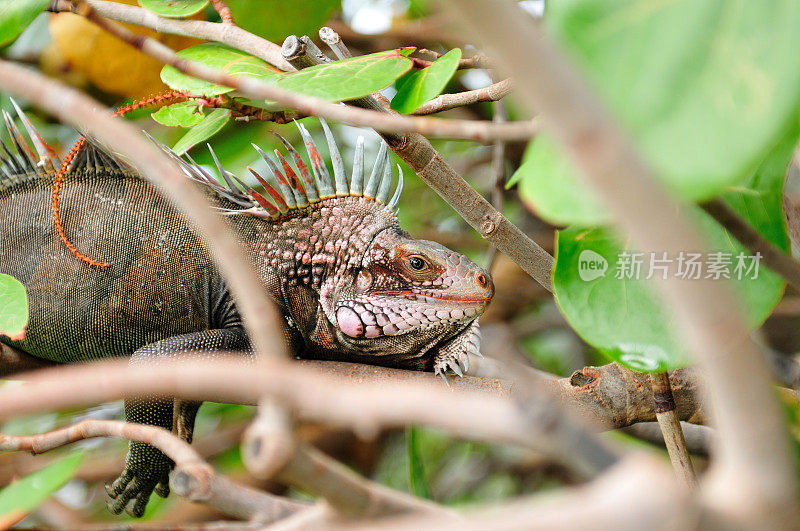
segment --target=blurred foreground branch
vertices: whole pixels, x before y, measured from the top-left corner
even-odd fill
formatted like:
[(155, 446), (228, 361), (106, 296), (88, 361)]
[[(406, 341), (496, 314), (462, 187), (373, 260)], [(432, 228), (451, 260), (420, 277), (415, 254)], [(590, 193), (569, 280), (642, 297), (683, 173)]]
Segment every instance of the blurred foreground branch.
[(212, 467), (186, 442), (169, 432), (159, 427), (109, 420), (84, 420), (71, 426), (38, 435), (22, 436), (0, 435), (0, 451), (20, 450), (41, 453), (81, 440), (98, 437), (113, 437), (150, 444), (163, 452), (175, 462), (175, 470), (170, 481), (173, 492), (193, 501), (201, 501), (228, 515), (245, 520), (255, 519), (265, 523), (275, 521), (308, 507), (308, 504), (268, 494), (237, 483), (215, 473)]

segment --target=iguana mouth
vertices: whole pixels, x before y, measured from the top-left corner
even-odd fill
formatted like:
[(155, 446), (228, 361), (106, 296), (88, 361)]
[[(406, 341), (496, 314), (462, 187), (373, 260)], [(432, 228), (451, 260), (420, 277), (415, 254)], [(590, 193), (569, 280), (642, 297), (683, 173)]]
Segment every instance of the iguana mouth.
[(446, 296), (431, 295), (406, 291), (398, 291), (384, 290), (382, 291), (376, 291), (372, 292), (373, 295), (386, 296), (400, 296), (405, 297), (411, 300), (417, 300), (423, 302), (428, 302), (427, 299), (432, 299), (444, 301), (470, 303), (477, 303), (487, 304), (491, 301), (492, 297), (470, 298), (465, 298)]

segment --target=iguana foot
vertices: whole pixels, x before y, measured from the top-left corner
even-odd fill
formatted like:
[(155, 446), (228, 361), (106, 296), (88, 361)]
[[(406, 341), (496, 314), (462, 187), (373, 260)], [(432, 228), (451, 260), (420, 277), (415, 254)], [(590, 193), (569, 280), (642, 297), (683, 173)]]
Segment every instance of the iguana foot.
[(440, 375), (446, 383), (449, 383), (446, 376), (447, 371), (450, 370), (461, 377), (464, 373), (468, 372), (469, 366), (469, 354), (481, 356), (480, 349), (480, 332), (477, 320), (460, 334), (440, 347), (434, 358), (434, 362), (433, 367), (434, 373)]
[(169, 472), (172, 467), (172, 461), (159, 451), (151, 446), (141, 443), (132, 443), (126, 461), (126, 467), (120, 476), (110, 485), (106, 485), (106, 491), (109, 497), (108, 508), (113, 514), (119, 514), (124, 510), (130, 515), (137, 518), (143, 515), (148, 501), (153, 491), (161, 497), (167, 497), (169, 493)]

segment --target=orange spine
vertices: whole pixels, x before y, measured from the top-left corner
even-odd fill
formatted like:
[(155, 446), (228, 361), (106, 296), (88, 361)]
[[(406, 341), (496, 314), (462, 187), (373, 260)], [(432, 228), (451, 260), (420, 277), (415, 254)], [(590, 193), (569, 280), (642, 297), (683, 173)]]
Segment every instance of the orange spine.
[[(67, 171), (73, 159), (86, 143), (85, 136), (77, 142), (65, 158), (54, 180), (51, 202), (53, 210), (54, 226), (61, 240), (72, 254), (82, 261), (94, 267), (101, 268), (108, 268), (111, 263), (97, 261), (81, 253), (67, 238), (63, 226), (60, 213), (60, 194)], [(112, 115), (116, 117), (122, 116), (134, 110), (148, 106), (162, 106), (187, 100), (189, 97), (184, 93), (176, 91), (171, 91), (165, 93), (154, 95), (117, 109)]]

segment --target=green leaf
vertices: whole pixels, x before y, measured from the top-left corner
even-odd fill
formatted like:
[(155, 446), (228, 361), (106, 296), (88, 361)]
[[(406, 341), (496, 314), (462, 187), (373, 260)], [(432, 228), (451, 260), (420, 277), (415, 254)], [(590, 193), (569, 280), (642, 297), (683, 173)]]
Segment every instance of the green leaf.
[(82, 462), (83, 457), (82, 453), (74, 453), (22, 478), (11, 484), (0, 491), (0, 524), (5, 524), (2, 528), (10, 527), (36, 508), (71, 479)]
[[(556, 301), (572, 327), (584, 340), (613, 359), (637, 371), (662, 371), (677, 368), (688, 363), (685, 344), (675, 331), (674, 316), (670, 315), (659, 294), (645, 280), (650, 270), (650, 254), (642, 255), (641, 273), (638, 279), (617, 278), (622, 263), (620, 252), (637, 252), (625, 246), (622, 239), (607, 230), (570, 227), (558, 233), (553, 285)], [(726, 191), (723, 198), (763, 236), (783, 250), (790, 249), (781, 207), (783, 178), (797, 140), (797, 131), (792, 131), (776, 148), (742, 187)], [(758, 273), (741, 271), (741, 280), (736, 272), (739, 254), (748, 257), (752, 254), (703, 211), (693, 206), (688, 212), (713, 253), (717, 252), (729, 257), (730, 262), (726, 268), (732, 277), (730, 281), (741, 304), (749, 326), (754, 329), (763, 322), (781, 298), (784, 287), (783, 279), (759, 263)], [(701, 275), (706, 276), (713, 255), (699, 257), (702, 268)], [(751, 259), (744, 259), (744, 267), (755, 265)], [(680, 257), (668, 257), (675, 266)], [(654, 270), (655, 275), (662, 276), (661, 270)], [(692, 250), (686, 250), (686, 259)], [(655, 259), (663, 258), (657, 252)]]
[[(263, 61), (244, 52), (216, 43), (207, 43), (180, 50), (177, 55), (184, 59), (198, 62), (231, 75), (255, 78), (264, 80), (276, 75), (275, 69)], [(196, 95), (212, 96), (232, 92), (233, 88), (218, 85), (183, 74), (173, 67), (168, 65), (161, 70), (161, 78), (163, 82), (173, 89), (187, 92)]]
[(31, 22), (48, 6), (50, 0), (0, 0), (0, 46), (7, 44), (13, 40), (26, 29)]
[(187, 151), (197, 144), (206, 140), (221, 130), (228, 121), (230, 117), (230, 110), (226, 109), (215, 109), (200, 122), (187, 132), (175, 145), (172, 149), (177, 155), (183, 155)]
[(319, 28), (325, 24), (336, 9), (340, 7), (340, 0), (293, 0), (289, 2), (282, 0), (228, 0), (227, 3), (237, 25), (270, 41), (281, 43), (288, 35), (308, 35), (315, 38)]
[(28, 303), (26, 291), (23, 285), (17, 280), (11, 276), (6, 274), (0, 274), (0, 334), (8, 336), (11, 340), (20, 341), (24, 339), (26, 326), (27, 326), (29, 317), (28, 312)]
[(509, 181), (509, 186), (517, 183), (521, 199), (540, 217), (555, 225), (565, 225), (574, 224), (586, 226), (608, 222), (608, 218), (605, 208), (593, 194), (585, 192), (586, 186), (579, 181), (579, 177), (570, 160), (562, 154), (560, 147), (544, 132), (533, 140), (526, 150), (523, 158), (523, 162)]
[(283, 74), (277, 78), (276, 85), (287, 90), (332, 101), (345, 101), (359, 98), (380, 90), (390, 85), (412, 67), (412, 61), (404, 56), (414, 49), (406, 49), (385, 51), (310, 67), (294, 73)]
[[(549, 4), (546, 19), (551, 32), (573, 58), (664, 183), (681, 197), (698, 201), (718, 194), (724, 187), (738, 184), (750, 174), (780, 137), (800, 108), (800, 68), (795, 51), (800, 48), (800, 3), (790, 0), (755, 2), (744, 0), (678, 0), (656, 4), (648, 0), (563, 0)], [(577, 177), (566, 179), (560, 174), (557, 182), (549, 183), (548, 190), (558, 189), (559, 197), (551, 200), (540, 193), (530, 201), (545, 217), (556, 203), (564, 206), (571, 198), (575, 204), (567, 207), (557, 222), (571, 221), (570, 214), (580, 212), (580, 204), (597, 203)], [(563, 156), (553, 152), (554, 142), (536, 142), (528, 149), (549, 151), (537, 157), (546, 160)], [(526, 168), (526, 178), (548, 179), (534, 168)], [(607, 219), (603, 210), (592, 212), (597, 223)], [(584, 212), (576, 222), (586, 222), (590, 214)]]
[(202, 10), (208, 4), (208, 0), (139, 0), (139, 5), (152, 12), (160, 16), (172, 18), (178, 18), (190, 16)]
[(157, 122), (167, 126), (188, 128), (198, 124), (204, 119), (204, 114), (201, 106), (196, 101), (186, 101), (166, 106), (151, 114), (151, 117)]
[(409, 483), (413, 494), (418, 497), (431, 499), (431, 494), (427, 484), (421, 450), (419, 436), (419, 429), (415, 426), (409, 426), (406, 430), (408, 456), (409, 460)]
[(441, 93), (457, 69), (461, 54), (461, 49), (455, 48), (433, 62), (429, 67), (410, 72), (397, 80), (396, 86), (397, 92), (391, 103), (391, 108), (402, 114), (408, 114), (412, 113), (423, 104)]

